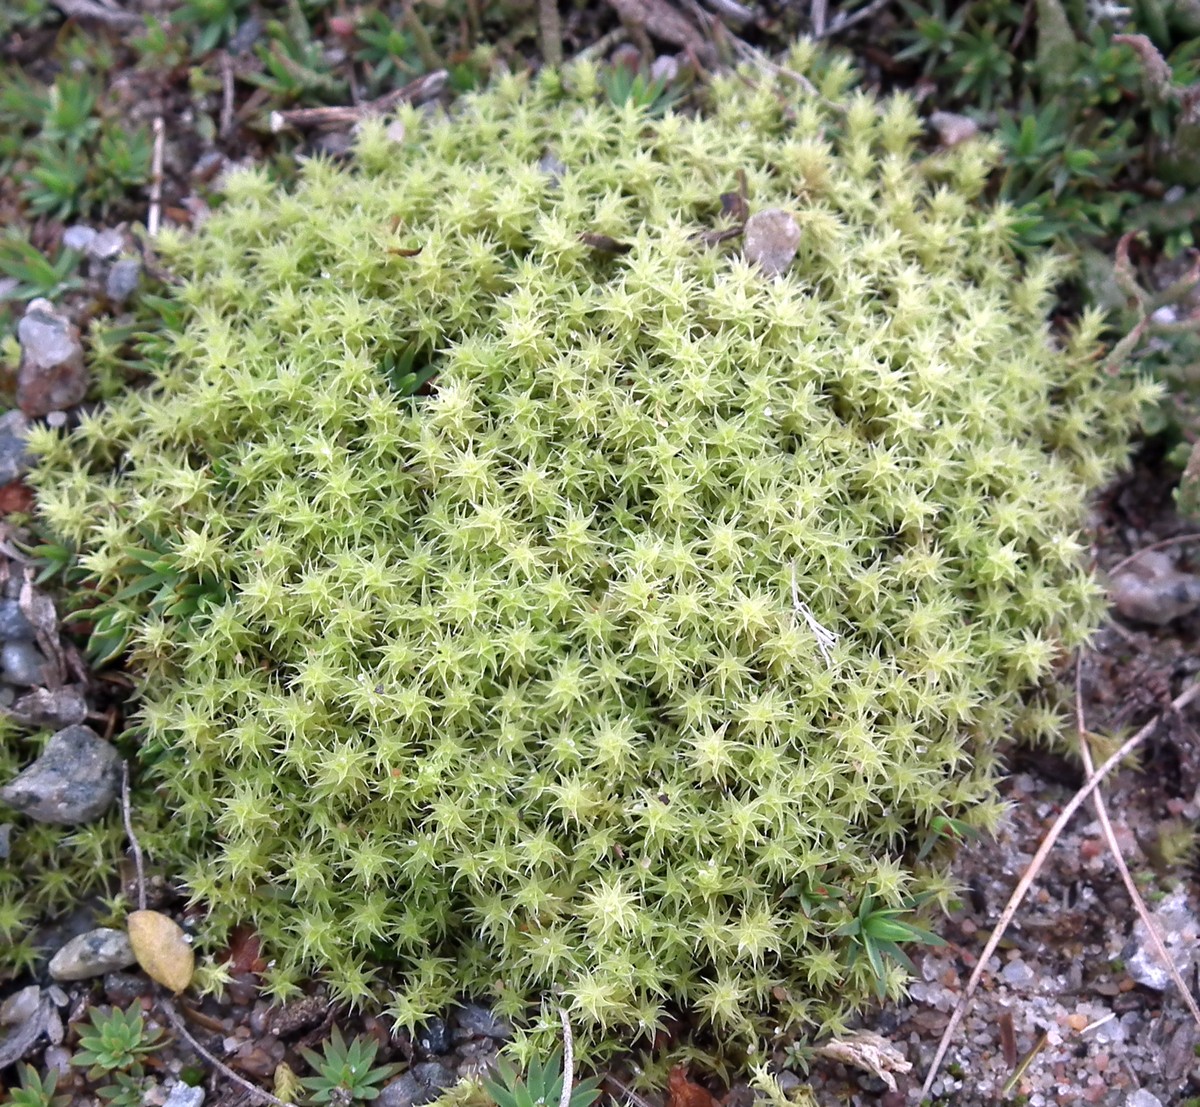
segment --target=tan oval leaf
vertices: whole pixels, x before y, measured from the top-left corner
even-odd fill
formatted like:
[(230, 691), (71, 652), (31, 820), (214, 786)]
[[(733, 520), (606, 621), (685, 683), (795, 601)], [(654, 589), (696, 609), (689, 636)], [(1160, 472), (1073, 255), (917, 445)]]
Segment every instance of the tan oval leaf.
[(127, 922), (129, 940), (138, 963), (151, 979), (177, 994), (187, 988), (194, 973), (194, 953), (181, 928), (167, 916), (153, 910), (140, 910), (130, 913)]

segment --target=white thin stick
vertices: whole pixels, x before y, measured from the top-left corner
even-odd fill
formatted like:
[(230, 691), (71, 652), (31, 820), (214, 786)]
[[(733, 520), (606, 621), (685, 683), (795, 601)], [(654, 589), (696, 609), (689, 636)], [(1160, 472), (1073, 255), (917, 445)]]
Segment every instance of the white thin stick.
[[(1168, 972), (1179, 991), (1195, 1022), (1200, 1026), (1200, 1008), (1166, 948), (1154, 920), (1138, 890), (1122, 854), (1111, 823), (1102, 791), (1098, 788), (1093, 795), (1093, 803), (1107, 843), (1127, 891), (1141, 920), (1149, 935), (1156, 954)], [(1094, 772), (1094, 762), (1087, 738), (1088, 732), (1085, 725), (1082, 692), (1082, 653), (1076, 658), (1075, 691), (1076, 724), (1081, 755), (1085, 768), (1089, 775)]]
[(810, 15), (810, 19), (813, 36), (818, 39), (824, 36), (826, 28), (827, 0), (812, 0)]
[(890, 0), (872, 0), (872, 2), (852, 12), (846, 14), (832, 23), (824, 34), (814, 28), (814, 37), (818, 39), (825, 37), (831, 37), (840, 33), (875, 14), (887, 6)]
[(150, 199), (147, 223), (147, 232), (149, 237), (153, 238), (157, 236), (161, 221), (161, 208), (163, 177), (163, 163), (165, 139), (165, 127), (163, 118), (157, 115), (153, 122), (154, 145), (153, 149), (151, 173)]
[(129, 772), (128, 762), (122, 761), (122, 810), (124, 827), (134, 856), (137, 886), (137, 900), (139, 910), (146, 910), (146, 895), (143, 856), (140, 844), (133, 830), (131, 816)]
[[(981, 954), (964, 991), (943, 1033), (922, 1088), (922, 1098), (928, 1095), (956, 1031), (963, 1019), (985, 970), (985, 966), (993, 954), (1059, 836), (1069, 821), (1110, 771), (1153, 733), (1166, 714), (1160, 713), (1129, 739), (1090, 776), (1067, 804), (1044, 838), (1032, 860), (1015, 888)], [(1200, 681), (1195, 681), (1171, 702), (1171, 710), (1179, 711), (1200, 694)]]
[(800, 599), (796, 566), (794, 562), (791, 567), (791, 591), (794, 610), (803, 618), (816, 639), (818, 646), (827, 666), (832, 668), (833, 662), (829, 649), (837, 645), (838, 636), (830, 631), (819, 622), (807, 604)]
[(563, 1084), (558, 1107), (569, 1107), (573, 1086), (574, 1076), (573, 1037), (567, 1012), (563, 1008), (558, 1008), (563, 1030), (564, 1047), (563, 1070)]

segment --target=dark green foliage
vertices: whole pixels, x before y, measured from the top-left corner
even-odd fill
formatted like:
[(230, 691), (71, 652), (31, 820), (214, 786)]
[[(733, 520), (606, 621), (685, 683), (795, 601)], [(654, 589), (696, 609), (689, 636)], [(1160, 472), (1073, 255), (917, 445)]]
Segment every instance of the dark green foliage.
[(375, 1060), (379, 1045), (369, 1037), (357, 1036), (347, 1045), (338, 1027), (334, 1024), (330, 1040), (325, 1043), (320, 1054), (308, 1048), (301, 1048), (300, 1053), (317, 1075), (303, 1079), (300, 1084), (309, 1093), (308, 1102), (315, 1104), (333, 1104), (342, 1107), (347, 1103), (373, 1100), (379, 1096), (379, 1085), (397, 1072), (402, 1067), (396, 1064), (376, 1065)]

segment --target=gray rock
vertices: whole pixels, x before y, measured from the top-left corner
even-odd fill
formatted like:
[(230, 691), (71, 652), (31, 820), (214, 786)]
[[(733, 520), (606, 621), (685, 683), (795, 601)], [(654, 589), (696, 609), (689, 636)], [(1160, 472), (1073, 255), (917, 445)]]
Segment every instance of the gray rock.
[(142, 268), (141, 262), (133, 258), (125, 258), (114, 263), (106, 276), (105, 291), (108, 298), (116, 303), (123, 303), (136, 291), (140, 283)]
[(0, 1069), (6, 1068), (25, 1057), (46, 1032), (47, 1022), (52, 1012), (49, 1002), (42, 998), (33, 1014), (26, 1020), (16, 1025), (8, 1033), (0, 1038)]
[(114, 971), (105, 975), (103, 983), (105, 998), (115, 1006), (126, 1008), (137, 999), (152, 992), (152, 986), (149, 980), (141, 974), (118, 971)]
[(25, 1022), (36, 1013), (41, 1003), (41, 988), (36, 985), (30, 985), (10, 995), (0, 1006), (0, 1025), (12, 1026)]
[(943, 148), (951, 148), (974, 137), (980, 129), (975, 121), (966, 116), (950, 112), (936, 111), (929, 116), (929, 122), (937, 135), (939, 143)]
[(375, 1102), (377, 1107), (420, 1107), (437, 1099), (443, 1090), (457, 1082), (457, 1073), (445, 1066), (432, 1061), (417, 1065), (384, 1088)]
[(97, 260), (104, 261), (116, 257), (125, 246), (125, 237), (121, 229), (111, 228), (98, 233), (90, 243), (88, 251), (91, 257)]
[[(82, 723), (87, 716), (87, 705), (81, 686), (70, 685), (54, 689), (36, 688), (20, 697), (9, 706), (4, 704), (4, 713), (20, 724), (31, 727), (59, 729)], [(0, 685), (0, 695), (9, 690)]]
[(22, 411), (15, 409), (0, 416), (0, 484), (7, 484), (20, 478), (29, 469), (30, 459), (26, 449), (26, 441), (30, 423)]
[(417, 1052), (427, 1057), (439, 1056), (449, 1052), (451, 1045), (448, 1029), (442, 1018), (432, 1017), (422, 1024), (414, 1036)]
[(1178, 571), (1168, 553), (1152, 550), (1137, 557), (1128, 567), (1113, 578), (1109, 585), (1110, 596), (1118, 612), (1125, 617), (1141, 623), (1164, 625), (1196, 609), (1200, 604), (1200, 577)]
[(376, 1107), (419, 1107), (438, 1097), (436, 1092), (422, 1086), (410, 1071), (384, 1087), (375, 1101)]
[(4, 641), (0, 646), (0, 675), (11, 684), (29, 687), (45, 685), (46, 681), (46, 659), (31, 641), (24, 640)]
[(1161, 1100), (1156, 1096), (1150, 1092), (1143, 1089), (1139, 1089), (1129, 1094), (1125, 1101), (1124, 1107), (1163, 1107)]
[(1000, 976), (1005, 983), (1015, 987), (1025, 987), (1034, 981), (1034, 973), (1027, 963), (1022, 960), (1018, 959), (1006, 963), (1001, 971)]
[(121, 775), (121, 758), (115, 749), (96, 735), (88, 726), (76, 725), (65, 728), (52, 736), (40, 757), (0, 791), (0, 800), (36, 821), (61, 825), (68, 825), (90, 821), (102, 815), (117, 797)]
[(0, 861), (7, 860), (11, 850), (10, 839), (12, 828), (12, 823), (4, 823), (0, 825)]
[[(1181, 887), (1173, 892), (1158, 904), (1151, 916), (1156, 925), (1166, 952), (1184, 979), (1189, 980), (1193, 967), (1200, 958), (1200, 924), (1190, 910), (1185, 889)], [(1128, 974), (1136, 983), (1163, 993), (1172, 986), (1169, 972), (1159, 958), (1144, 923), (1139, 917), (1134, 926), (1130, 938), (1122, 952)]]
[(487, 1038), (504, 1041), (512, 1037), (511, 1028), (503, 1021), (486, 1008), (478, 1004), (468, 1003), (458, 1008), (454, 1014), (455, 1029), (453, 1035), (455, 1042), (473, 1038)]
[(88, 225), (76, 224), (65, 229), (63, 236), (63, 246), (78, 253), (87, 252), (97, 236), (96, 230)]
[(764, 273), (770, 276), (778, 276), (786, 271), (795, 257), (801, 238), (800, 228), (791, 214), (780, 209), (767, 209), (756, 213), (747, 220), (744, 231), (745, 254), (748, 260), (757, 264)]
[(137, 962), (125, 931), (109, 928), (97, 928), (68, 941), (52, 958), (49, 965), (50, 977), (60, 982), (84, 980), (127, 968)]
[(163, 1107), (201, 1107), (205, 1098), (204, 1088), (191, 1086), (179, 1081), (172, 1086)]
[(36, 417), (74, 406), (84, 399), (88, 386), (88, 374), (85, 368), (79, 330), (46, 299), (32, 300), (18, 324), (18, 337), (21, 347), (21, 359), (17, 377), (16, 396), (18, 407), (27, 415)]
[(0, 599), (0, 640), (8, 641), (17, 640), (33, 640), (35, 636), (35, 630), (21, 610), (18, 601), (14, 599)]
[(453, 1068), (435, 1060), (414, 1064), (410, 1071), (420, 1085), (426, 1088), (437, 1090), (444, 1089), (451, 1086), (457, 1082), (457, 1075)]

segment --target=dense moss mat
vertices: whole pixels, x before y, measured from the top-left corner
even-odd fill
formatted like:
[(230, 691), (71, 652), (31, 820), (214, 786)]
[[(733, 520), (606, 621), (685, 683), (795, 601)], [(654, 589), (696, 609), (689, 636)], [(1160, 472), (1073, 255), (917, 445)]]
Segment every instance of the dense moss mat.
[[(228, 202), (196, 236), (164, 238), (190, 317), (153, 385), (114, 402), (66, 437), (38, 434), (40, 512), (110, 593), (104, 632), (130, 634), (146, 765), (175, 818), (146, 845), (185, 869), (212, 936), (250, 919), (264, 936), (277, 995), (316, 968), (349, 1000), (387, 990), (392, 1014), (409, 1026), (465, 990), (488, 995), (519, 1022), (545, 1003), (569, 1008), (584, 1047), (598, 1051), (684, 1007), (729, 1041), (748, 1041), (786, 1022), (827, 1030), (905, 974), (864, 920), (908, 920), (952, 894), (945, 871), (915, 856), (948, 817), (985, 827), (997, 816), (995, 746), (1021, 707), (1021, 691), (1087, 635), (1101, 607), (1075, 538), (1086, 494), (1113, 472), (1145, 389), (1122, 388), (1096, 366), (1097, 319), (1054, 337), (1046, 320), (1059, 263), (1013, 256), (1013, 212), (980, 201), (993, 153), (979, 144), (928, 156), (912, 102), (854, 93), (848, 69), (798, 48), (791, 64), (812, 71), (822, 94), (749, 72), (715, 79), (703, 114), (660, 116), (604, 102), (594, 68), (501, 81), (442, 114), (412, 111), (364, 125), (349, 163), (310, 159), (290, 192), (249, 171), (230, 181)], [(786, 276), (771, 279), (712, 231), (730, 228), (742, 179), (750, 212), (782, 206), (803, 230), (798, 254)], [(428, 394), (403, 395), (430, 373)]]

